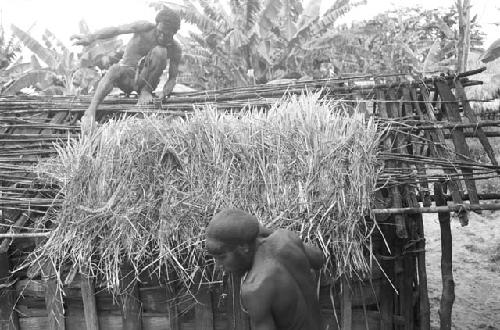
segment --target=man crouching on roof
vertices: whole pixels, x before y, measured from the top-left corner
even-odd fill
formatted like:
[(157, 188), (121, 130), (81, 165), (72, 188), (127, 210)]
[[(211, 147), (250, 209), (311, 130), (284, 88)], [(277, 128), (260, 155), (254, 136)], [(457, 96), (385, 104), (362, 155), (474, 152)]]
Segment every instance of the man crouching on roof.
[(91, 34), (81, 35), (75, 35), (71, 37), (76, 45), (88, 45), (97, 40), (109, 38), (124, 34), (133, 34), (126, 47), (123, 57), (120, 62), (112, 66), (99, 83), (94, 96), (82, 119), (82, 125), (93, 124), (98, 106), (111, 91), (116, 86), (128, 94), (134, 91), (139, 93), (138, 104), (146, 104), (152, 101), (153, 97), (152, 93), (158, 85), (161, 76), (169, 58), (169, 76), (159, 97), (162, 99), (170, 95), (175, 85), (182, 53), (180, 44), (172, 38), (180, 27), (180, 19), (178, 14), (173, 10), (166, 8), (157, 13), (156, 24), (145, 21), (141, 21), (116, 27), (105, 28)]
[(311, 270), (320, 268), (324, 262), (323, 254), (318, 248), (306, 245), (291, 231), (280, 229), (273, 232), (259, 225), (257, 218), (239, 209), (225, 209), (214, 216), (210, 222), (206, 232), (206, 250), (224, 270), (243, 276), (241, 291), (242, 306), (249, 315), (253, 330), (269, 330), (273, 329), (292, 330), (321, 330), (322, 326), (319, 303)]

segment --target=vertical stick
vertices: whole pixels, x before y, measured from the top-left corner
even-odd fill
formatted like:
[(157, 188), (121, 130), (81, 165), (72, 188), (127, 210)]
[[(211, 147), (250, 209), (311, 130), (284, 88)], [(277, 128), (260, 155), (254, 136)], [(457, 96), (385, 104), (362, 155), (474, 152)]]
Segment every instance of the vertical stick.
[[(8, 286), (0, 290), (0, 329), (11, 330), (19, 330), (20, 328), (18, 317), (16, 310), (15, 311), (16, 293), (15, 288)], [(10, 273), (10, 267), (8, 253), (0, 253), (0, 285), (6, 285), (9, 283)]]
[(196, 296), (198, 302), (195, 307), (195, 329), (204, 330), (214, 330), (214, 319), (212, 301), (212, 296), (207, 286), (201, 285)]
[[(389, 281), (390, 278), (391, 282), (393, 279), (390, 275), (388, 279), (383, 277), (383, 281), (381, 285), (381, 290), (379, 300), (379, 306), (381, 317), (381, 323), (380, 330), (393, 330), (393, 321), (394, 299), (394, 290)], [(393, 268), (393, 262), (381, 261), (381, 264), (386, 272), (388, 269)]]
[(122, 267), (121, 271), (122, 277), (120, 285), (122, 294), (121, 301), (121, 307), (123, 330), (142, 330), (141, 309), (141, 305), (138, 284), (132, 267), (128, 264)]
[[(441, 246), (442, 254), (441, 259), (442, 291), (439, 313), (440, 319), (440, 330), (451, 330), (451, 324), (452, 308), (455, 297), (454, 289), (455, 285), (453, 278), (452, 267), (452, 237), (450, 225), (450, 213), (439, 213), (438, 217), (441, 229)], [(446, 205), (443, 188), (441, 183), (434, 183), (434, 193), (436, 205), (439, 206)]]
[(63, 303), (62, 293), (58, 285), (56, 275), (56, 271), (55, 267), (49, 259), (43, 266), (42, 273), (46, 287), (45, 296), (45, 300), (48, 316), (48, 330), (65, 330), (64, 308)]
[(352, 293), (351, 289), (349, 285), (349, 281), (344, 277), (342, 277), (342, 288), (341, 311), (341, 330), (352, 330)]
[(98, 318), (98, 314), (97, 312), (95, 294), (94, 281), (85, 275), (83, 273), (81, 276), (81, 292), (83, 301), (85, 321), (87, 330), (99, 330)]
[[(379, 114), (381, 118), (389, 118), (388, 110), (385, 103), (386, 98), (383, 90), (377, 90), (377, 99), (381, 101), (378, 105), (379, 109)], [(400, 213), (395, 215), (396, 232), (398, 237), (402, 238), (407, 237), (407, 233), (403, 216)], [(402, 202), (400, 193), (398, 187), (394, 185), (388, 188), (392, 194), (393, 202), (392, 207), (397, 208), (402, 207)], [(384, 148), (387, 152), (391, 152), (393, 148), (393, 136), (388, 135), (383, 138)], [(392, 168), (396, 168), (397, 166), (396, 162), (392, 160), (387, 160), (387, 167)]]
[[(401, 296), (403, 309), (401, 314), (405, 317), (404, 328), (406, 330), (413, 330), (414, 318), (414, 313), (415, 307), (413, 303), (413, 299), (414, 295), (413, 290), (413, 285), (415, 278), (415, 254), (410, 252), (403, 256), (403, 276), (401, 292)], [(407, 227), (409, 230), (409, 239), (404, 243), (410, 244), (416, 239), (416, 225), (408, 215), (406, 217), (407, 223)], [(411, 247), (413, 250), (416, 246)], [(404, 246), (402, 251), (405, 251)]]
[[(419, 194), (424, 207), (431, 206), (431, 201), (429, 187), (427, 179), (425, 178), (426, 170), (425, 165), (419, 162), (415, 163), (415, 167), (418, 173), (422, 178), (420, 184)], [(404, 100), (408, 102), (408, 107), (414, 110), (408, 112), (412, 114), (415, 113), (423, 120), (423, 114), (420, 108), (417, 103), (412, 103), (412, 95), (416, 95), (415, 89), (403, 88), (403, 96)], [(411, 136), (412, 142), (412, 153), (415, 155), (421, 155), (426, 156), (427, 150), (428, 150), (427, 145), (422, 145), (414, 142), (419, 142), (420, 138)], [(424, 136), (428, 139), (430, 139), (428, 132), (423, 132)]]
[(245, 312), (242, 310), (240, 293), (241, 285), (241, 277), (231, 274), (229, 278), (230, 284), (230, 291), (231, 303), (230, 301), (231, 310), (229, 311), (232, 315), (232, 323), (230, 326), (235, 330), (250, 330), (250, 326), (249, 319)]
[(425, 255), (425, 240), (422, 214), (416, 214), (412, 217), (417, 221), (415, 221), (417, 228), (417, 250), (421, 251), (417, 254), (418, 267), (419, 289), (420, 330), (430, 330), (430, 307), (428, 294), (427, 279)]

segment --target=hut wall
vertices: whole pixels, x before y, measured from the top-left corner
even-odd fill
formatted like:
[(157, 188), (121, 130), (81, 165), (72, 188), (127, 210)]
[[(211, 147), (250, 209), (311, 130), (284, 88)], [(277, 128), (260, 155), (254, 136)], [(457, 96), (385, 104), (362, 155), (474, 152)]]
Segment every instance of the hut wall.
[[(304, 88), (329, 87), (322, 92), (332, 98), (364, 99), (368, 101), (360, 108), (385, 123), (408, 117), (414, 124), (389, 133), (386, 152), (400, 155), (391, 160), (393, 166), (413, 173), (412, 165), (421, 177), (419, 194), (424, 206), (429, 206), (431, 201), (423, 162), (411, 162), (413, 157), (427, 157), (446, 158), (445, 139), (451, 138), (464, 158), (469, 156), (467, 150), (459, 150), (465, 144), (465, 138), (475, 137), (480, 131), (485, 149), (491, 149), (486, 137), (497, 136), (497, 132), (482, 132), (481, 127), (498, 126), (498, 122), (476, 122), (477, 118), (469, 114), (468, 122), (462, 122), (457, 99), (450, 90), (453, 81), (458, 81), (455, 92), (461, 98), (463, 87), (476, 83), (466, 81), (461, 85), (457, 77), (447, 77), (446, 83), (432, 80), (422, 82), (392, 83), (387, 81), (368, 88), (347, 86), (352, 80), (343, 81), (341, 87), (324, 82), (290, 86), (267, 86), (262, 90), (248, 90), (244, 93), (229, 93), (207, 97), (204, 92), (170, 99), (168, 107), (161, 109), (163, 114), (182, 115), (191, 110), (195, 103), (215, 102), (220, 109), (239, 109), (251, 103), (264, 106), (262, 98), (267, 96), (269, 103), (287, 93), (301, 93)], [(343, 279), (339, 281), (323, 280), (320, 289), (320, 300), (323, 316), (330, 329), (427, 329), (429, 316), (425, 269), (425, 245), (421, 215), (407, 215), (399, 211), (397, 216), (382, 216), (377, 219), (384, 237), (374, 237), (376, 261), (373, 267), (374, 271), (370, 279)], [(52, 142), (60, 138), (76, 137), (79, 129), (74, 124), (86, 108), (89, 100), (62, 98), (20, 100), (16, 98), (0, 98), (1, 148), (3, 155), (0, 160), (2, 180), (2, 222), (13, 233), (18, 232), (30, 216), (41, 215), (52, 202), (52, 198), (42, 198), (41, 190), (32, 184), (34, 178), (30, 166), (53, 153)], [(13, 268), (33, 245), (33, 240), (17, 239), (12, 246), (10, 240), (0, 240), (0, 330), (23, 329), (95, 329), (95, 318), (99, 329), (128, 329), (127, 316), (119, 299), (115, 300), (104, 288), (95, 288), (96, 308), (85, 313), (83, 295), (87, 299), (92, 296), (86, 288), (82, 294), (78, 277), (64, 288), (62, 302), (46, 292), (55, 292), (50, 276), (32, 280), (22, 270), (12, 274)], [(173, 299), (167, 288), (153, 282), (143, 281), (138, 288), (133, 307), (140, 320), (139, 329), (249, 329), (248, 319), (239, 306), (238, 287), (232, 292), (227, 284), (223, 286), (225, 291), (203, 288), (195, 299)], [(390, 209), (419, 208), (415, 194), (402, 184), (395, 184), (391, 189), (392, 200), (383, 212), (390, 213)], [(158, 112), (158, 109), (135, 108), (135, 100), (108, 100), (102, 106), (101, 112), (111, 116), (124, 113)], [(450, 181), (451, 198), (455, 204), (462, 204), (464, 195), (455, 167), (453, 163), (445, 172), (455, 178)], [(479, 198), (472, 181), (472, 171), (464, 167), (462, 173), (466, 180), (469, 199), (477, 205)], [(465, 211), (458, 214), (463, 223), (467, 222)], [(418, 144), (421, 134), (430, 143)], [(468, 103), (462, 101), (462, 110), (467, 112)], [(405, 129), (416, 133), (409, 137), (404, 133)], [(492, 165), (499, 166), (489, 152)], [(439, 130), (435, 127), (436, 121), (441, 121)], [(86, 318), (93, 321), (90, 327), (86, 322)], [(475, 131), (463, 131), (472, 127)], [(0, 234), (8, 230), (0, 228)]]
[[(173, 326), (169, 315), (168, 306), (169, 298), (166, 287), (148, 286), (147, 282), (139, 287), (139, 293), (142, 329), (146, 330), (167, 329), (177, 330), (204, 329), (242, 329), (234, 325), (232, 316), (234, 312), (231, 303), (231, 293), (222, 296), (219, 291), (208, 291), (206, 296), (209, 300), (202, 305), (191, 299), (184, 300), (175, 306), (180, 313), (176, 315), (178, 327)], [(17, 299), (16, 312), (19, 318), (19, 330), (41, 330), (50, 329), (49, 324), (48, 309), (46, 305), (45, 297), (47, 286), (43, 280), (20, 280), (15, 285)], [(365, 329), (383, 329), (381, 322), (381, 314), (379, 310), (379, 296), (385, 280), (381, 278), (349, 283), (349, 290), (352, 298), (350, 302), (352, 329), (358, 330)], [(65, 329), (70, 330), (87, 329), (86, 324), (81, 289), (77, 277), (73, 284), (64, 288), (64, 317)], [(331, 286), (325, 284), (320, 287), (320, 301), (323, 317), (330, 329), (339, 329), (344, 316), (341, 309), (343, 295), (340, 291), (340, 283), (335, 283)], [(114, 300), (111, 294), (105, 290), (96, 288), (96, 300), (99, 329), (124, 329), (120, 302)], [(8, 329), (6, 321), (2, 320), (0, 329)], [(334, 311), (333, 307), (332, 302), (336, 303)]]

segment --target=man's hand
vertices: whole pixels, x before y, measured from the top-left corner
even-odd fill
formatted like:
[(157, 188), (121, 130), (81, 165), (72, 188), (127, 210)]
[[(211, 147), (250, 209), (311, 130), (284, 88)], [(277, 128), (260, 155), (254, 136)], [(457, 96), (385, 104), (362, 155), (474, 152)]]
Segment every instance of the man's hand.
[(168, 80), (165, 84), (162, 91), (159, 95), (160, 100), (162, 100), (167, 97), (169, 97), (172, 92), (176, 82), (175, 80)]
[(74, 40), (73, 44), (76, 45), (88, 46), (89, 45), (95, 41), (95, 38), (90, 34), (75, 34), (77, 35), (72, 35), (70, 38), (70, 40)]
[(80, 121), (81, 125), (81, 132), (85, 135), (90, 135), (91, 132), (97, 127), (97, 123), (95, 121), (95, 116), (91, 114), (85, 113), (83, 117), (82, 117)]

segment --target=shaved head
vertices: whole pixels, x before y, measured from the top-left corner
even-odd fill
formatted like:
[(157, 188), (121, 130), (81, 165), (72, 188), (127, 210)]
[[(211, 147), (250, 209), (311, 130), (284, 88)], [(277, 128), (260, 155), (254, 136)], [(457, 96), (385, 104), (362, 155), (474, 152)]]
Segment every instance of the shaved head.
[(235, 246), (238, 245), (252, 243), (257, 237), (259, 233), (259, 223), (256, 217), (248, 213), (238, 209), (230, 208), (232, 209), (225, 209), (214, 216), (212, 220), (211, 220), (207, 229), (207, 238), (216, 240), (226, 244)]

